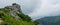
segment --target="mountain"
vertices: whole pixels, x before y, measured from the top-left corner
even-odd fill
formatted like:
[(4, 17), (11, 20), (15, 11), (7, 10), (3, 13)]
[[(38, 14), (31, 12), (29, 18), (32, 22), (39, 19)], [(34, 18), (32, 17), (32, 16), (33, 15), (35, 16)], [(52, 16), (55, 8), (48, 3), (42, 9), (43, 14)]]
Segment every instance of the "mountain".
[(35, 24), (29, 16), (24, 14), (24, 12), (23, 14), (20, 7), (21, 6), (15, 3), (14, 2), (11, 6), (7, 6), (3, 8), (0, 8), (0, 25), (35, 25)]
[(38, 22), (42, 25), (60, 25), (60, 16), (49, 16), (39, 19), (35, 20)]

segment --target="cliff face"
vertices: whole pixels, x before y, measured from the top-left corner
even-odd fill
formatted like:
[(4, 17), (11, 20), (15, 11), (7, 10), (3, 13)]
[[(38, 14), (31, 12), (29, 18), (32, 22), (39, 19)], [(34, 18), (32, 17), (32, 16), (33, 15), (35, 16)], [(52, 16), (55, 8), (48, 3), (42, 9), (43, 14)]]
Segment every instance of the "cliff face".
[(35, 23), (31, 21), (31, 18), (27, 15), (23, 14), (21, 10), (20, 5), (19, 5), (15, 3), (13, 3), (12, 6), (6, 6), (5, 8), (1, 8), (0, 11), (0, 25), (35, 25)]

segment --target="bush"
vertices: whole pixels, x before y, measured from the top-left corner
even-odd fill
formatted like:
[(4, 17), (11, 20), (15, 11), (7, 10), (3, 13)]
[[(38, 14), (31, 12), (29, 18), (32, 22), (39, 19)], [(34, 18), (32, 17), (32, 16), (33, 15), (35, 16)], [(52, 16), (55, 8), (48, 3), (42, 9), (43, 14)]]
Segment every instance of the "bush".
[[(1, 17), (3, 21), (2, 24), (0, 24), (1, 25), (35, 25), (32, 21), (28, 20), (30, 21), (28, 23), (27, 20), (30, 18), (29, 17), (23, 14), (18, 14), (21, 15), (21, 17), (20, 15), (21, 19), (17, 19), (10, 15), (9, 14), (9, 13), (4, 10), (0, 10), (0, 19)], [(25, 21), (23, 21), (24, 19)], [(22, 19), (23, 19), (23, 20), (22, 21)]]

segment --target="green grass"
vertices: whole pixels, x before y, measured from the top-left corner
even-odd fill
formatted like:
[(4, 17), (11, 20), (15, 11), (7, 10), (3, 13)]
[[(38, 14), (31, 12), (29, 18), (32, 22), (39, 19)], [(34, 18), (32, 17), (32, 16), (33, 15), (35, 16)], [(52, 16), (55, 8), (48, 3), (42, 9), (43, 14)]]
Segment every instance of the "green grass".
[(29, 22), (25, 21), (24, 21), (21, 19), (17, 19), (10, 15), (9, 14), (6, 10), (1, 10), (0, 8), (0, 16), (1, 14), (0, 19), (1, 17), (3, 21), (2, 24), (0, 24), (1, 25), (35, 25), (34, 22), (30, 21)]

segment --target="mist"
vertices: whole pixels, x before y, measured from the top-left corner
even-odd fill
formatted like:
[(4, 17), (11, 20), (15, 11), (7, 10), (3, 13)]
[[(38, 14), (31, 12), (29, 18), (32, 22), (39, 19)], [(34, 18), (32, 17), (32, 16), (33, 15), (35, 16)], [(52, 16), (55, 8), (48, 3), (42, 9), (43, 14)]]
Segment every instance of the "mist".
[(34, 20), (47, 16), (55, 16), (60, 15), (60, 0), (38, 0), (37, 3), (37, 4), (33, 12), (32, 12), (28, 15), (31, 16)]
[(10, 5), (13, 3), (16, 3), (20, 5), (23, 13), (27, 14), (28, 15), (34, 20), (47, 16), (55, 16), (60, 15), (60, 0), (0, 0), (0, 8), (3, 7)]

